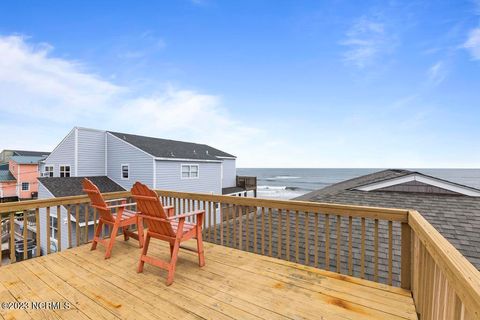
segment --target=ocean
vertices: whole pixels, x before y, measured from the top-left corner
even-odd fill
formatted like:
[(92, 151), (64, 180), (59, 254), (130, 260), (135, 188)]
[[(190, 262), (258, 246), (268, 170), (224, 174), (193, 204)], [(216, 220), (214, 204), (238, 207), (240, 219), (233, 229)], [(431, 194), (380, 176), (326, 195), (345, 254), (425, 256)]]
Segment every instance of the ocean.
[[(325, 187), (338, 182), (385, 169), (354, 169), (356, 168), (348, 169), (313, 168), (301, 169), (287, 168), (283, 169), (279, 168), (237, 168), (237, 175), (253, 176), (257, 176), (258, 193), (258, 197), (276, 199), (290, 199)], [(413, 171), (417, 171), (432, 176), (469, 186), (480, 189), (480, 169), (407, 169)]]

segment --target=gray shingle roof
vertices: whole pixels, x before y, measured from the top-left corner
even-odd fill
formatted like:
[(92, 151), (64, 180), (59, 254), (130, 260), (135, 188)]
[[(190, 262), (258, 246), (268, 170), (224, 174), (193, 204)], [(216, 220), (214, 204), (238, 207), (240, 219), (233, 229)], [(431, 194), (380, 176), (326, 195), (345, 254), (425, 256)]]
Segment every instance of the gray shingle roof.
[(15, 177), (14, 177), (8, 169), (8, 165), (6, 170), (4, 169), (0, 170), (0, 182), (9, 181), (16, 181)]
[(51, 153), (50, 152), (38, 151), (36, 151), (18, 150), (10, 150), (15, 154), (13, 155), (22, 156), (47, 156)]
[(40, 161), (45, 159), (47, 157), (45, 156), (12, 156), (11, 159), (12, 160), (19, 164), (38, 164), (39, 162)]
[(123, 140), (152, 155), (156, 157), (167, 158), (210, 160), (218, 160), (218, 157), (235, 157), (232, 155), (204, 144), (200, 144), (180, 141), (156, 138), (109, 131), (110, 133)]
[(418, 211), (448, 240), (475, 266), (480, 270), (480, 198), (461, 195), (436, 194), (386, 191), (368, 191), (348, 190), (358, 186), (363, 185), (369, 182), (380, 181), (411, 172), (406, 170), (387, 170), (379, 172), (342, 182), (320, 190), (311, 192), (296, 199), (303, 200), (321, 202), (396, 208), (414, 209)]
[[(82, 184), (82, 180), (86, 177), (45, 177), (37, 179), (56, 197), (64, 197), (69, 196), (84, 195)], [(102, 193), (109, 192), (124, 191), (126, 190), (109, 178), (105, 176), (95, 176), (93, 177), (87, 177), (89, 179), (95, 184), (96, 184)]]

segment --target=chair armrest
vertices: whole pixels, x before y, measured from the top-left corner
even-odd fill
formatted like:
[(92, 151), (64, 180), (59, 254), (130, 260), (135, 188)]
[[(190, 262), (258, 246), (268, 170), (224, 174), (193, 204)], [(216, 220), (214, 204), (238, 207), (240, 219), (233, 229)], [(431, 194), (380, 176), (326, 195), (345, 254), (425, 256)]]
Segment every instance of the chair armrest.
[(107, 209), (117, 208), (124, 207), (134, 206), (138, 203), (125, 203), (123, 204), (108, 206)]
[(137, 216), (142, 218), (146, 220), (151, 220), (165, 222), (170, 223), (170, 220), (162, 219), (164, 218), (154, 217), (149, 215), (139, 214), (137, 212)]
[(168, 217), (171, 217), (175, 215), (175, 210), (174, 206), (164, 206), (163, 208), (166, 213)]
[(205, 213), (205, 210), (198, 210), (190, 212), (187, 213), (174, 216), (168, 218), (168, 220), (174, 220), (184, 218), (191, 216), (203, 214)]
[(105, 200), (106, 203), (118, 201), (125, 201), (128, 199), (124, 198), (119, 198), (117, 199)]

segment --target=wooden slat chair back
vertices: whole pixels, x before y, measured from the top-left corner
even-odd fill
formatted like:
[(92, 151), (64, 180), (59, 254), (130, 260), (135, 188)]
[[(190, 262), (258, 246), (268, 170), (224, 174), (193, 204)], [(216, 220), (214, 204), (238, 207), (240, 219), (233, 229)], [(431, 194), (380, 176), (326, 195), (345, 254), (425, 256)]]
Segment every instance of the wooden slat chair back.
[[(144, 247), (143, 246), (144, 235), (143, 230), (143, 220), (134, 212), (125, 208), (136, 205), (135, 203), (127, 203), (125, 199), (116, 199), (105, 201), (98, 187), (93, 182), (86, 178), (82, 182), (83, 190), (89, 197), (91, 201), (91, 206), (96, 209), (100, 216), (94, 235), (91, 250), (95, 250), (99, 242), (106, 247), (105, 259), (110, 258), (113, 247), (119, 228), (122, 228), (125, 242), (131, 237), (139, 241), (140, 248)], [(109, 225), (110, 235), (109, 240), (100, 238), (100, 234), (104, 225)], [(129, 230), (130, 225), (137, 225), (138, 234)], [(110, 202), (122, 202), (117, 205), (109, 205)]]
[[(130, 192), (138, 205), (139, 216), (143, 218), (147, 223), (148, 229), (146, 233), (145, 241), (138, 267), (137, 272), (142, 273), (145, 262), (167, 270), (168, 273), (166, 281), (167, 286), (173, 283), (176, 264), (181, 243), (196, 237), (197, 249), (181, 248), (197, 252), (198, 256), (198, 262), (200, 267), (204, 266), (205, 262), (202, 235), (202, 227), (205, 211), (199, 210), (175, 216), (173, 207), (169, 207), (167, 212), (164, 208), (156, 192), (150, 189), (145, 185), (137, 181)], [(151, 237), (161, 240), (169, 242), (170, 248), (170, 261), (164, 261), (147, 255)], [(193, 217), (194, 215), (197, 219), (195, 224), (186, 222), (186, 217)]]

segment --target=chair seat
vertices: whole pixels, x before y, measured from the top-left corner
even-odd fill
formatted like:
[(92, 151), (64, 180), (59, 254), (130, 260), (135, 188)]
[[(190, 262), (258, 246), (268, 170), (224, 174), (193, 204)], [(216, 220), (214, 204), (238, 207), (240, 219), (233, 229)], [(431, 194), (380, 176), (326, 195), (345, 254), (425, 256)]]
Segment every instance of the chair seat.
[[(129, 210), (125, 208), (122, 214), (122, 221), (128, 219), (129, 219), (136, 216), (136, 212), (134, 211)], [(113, 218), (116, 219), (117, 216), (116, 213), (112, 213)]]
[[(188, 232), (196, 227), (196, 225), (191, 223), (185, 222), (184, 221), (183, 232), (183, 233), (187, 233)], [(175, 233), (176, 231), (177, 233), (178, 225), (178, 221), (173, 220), (171, 223), (172, 227)]]

